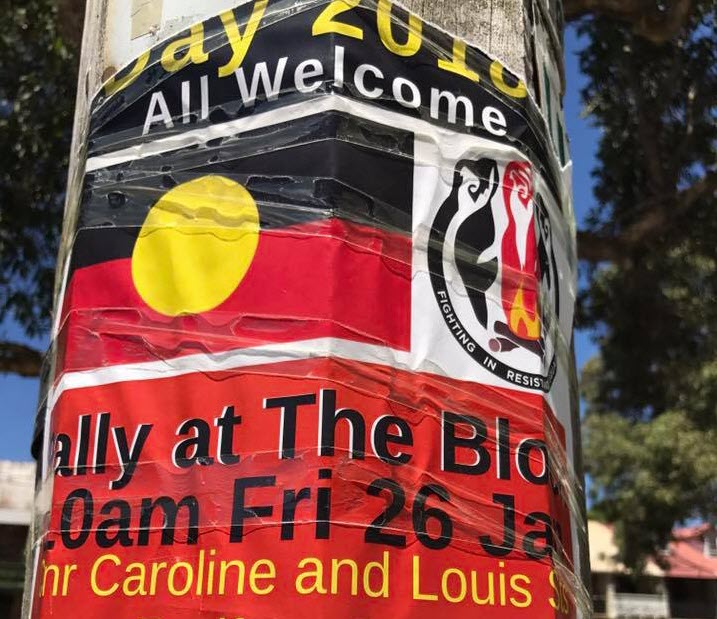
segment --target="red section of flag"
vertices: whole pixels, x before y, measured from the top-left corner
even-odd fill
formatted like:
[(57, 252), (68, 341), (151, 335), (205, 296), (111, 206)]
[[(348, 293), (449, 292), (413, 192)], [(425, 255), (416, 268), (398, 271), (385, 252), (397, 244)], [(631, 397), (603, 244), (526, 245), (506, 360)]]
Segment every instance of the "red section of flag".
[[(542, 397), (370, 364), (329, 359), (312, 359), (224, 371), (116, 383), (64, 392), (52, 412), (55, 464), (61, 467), (54, 479), (48, 534), (43, 538), (35, 591), (34, 617), (72, 618), (80, 607), (86, 616), (125, 619), (172, 617), (192, 619), (291, 617), (299, 619), (389, 616), (429, 619), (439, 613), (467, 619), (483, 614), (500, 619), (574, 617), (574, 603), (564, 598), (554, 564), (572, 561), (570, 513), (559, 486), (527, 480), (541, 475), (547, 465), (536, 444), (547, 445), (555, 470), (563, 466), (565, 436)], [(457, 447), (444, 437), (445, 414), (459, 415), (454, 433), (464, 441)], [(119, 452), (131, 445), (137, 457), (134, 469), (120, 463)], [(449, 451), (466, 470), (443, 466)], [(299, 576), (310, 571), (312, 563), (323, 566), (322, 577)], [(233, 562), (221, 578), (221, 562)], [(251, 570), (263, 576), (250, 585)]]
[(72, 371), (122, 363), (150, 361), (203, 352), (218, 352), (252, 346), (327, 337), (335, 337), (407, 350), (410, 344), (411, 241), (408, 236), (336, 219), (262, 231), (256, 255), (244, 279), (230, 297), (216, 309), (201, 314), (171, 318), (160, 315), (145, 304), (135, 289), (131, 276), (131, 258), (110, 261), (79, 269), (72, 276), (63, 303), (63, 320), (58, 340), (61, 356), (60, 371)]

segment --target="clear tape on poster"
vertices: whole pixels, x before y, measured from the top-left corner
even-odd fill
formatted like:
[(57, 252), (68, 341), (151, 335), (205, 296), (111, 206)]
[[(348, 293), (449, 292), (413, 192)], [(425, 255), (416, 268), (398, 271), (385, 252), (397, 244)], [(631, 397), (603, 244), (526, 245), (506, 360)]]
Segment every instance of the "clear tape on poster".
[[(40, 463), (30, 617), (68, 617), (79, 609), (130, 617), (265, 617), (330, 615), (365, 616), (388, 612), (419, 618), (443, 611), (467, 617), (486, 610), (496, 617), (591, 615), (583, 566), (586, 549), (584, 507), (576, 444), (575, 374), (571, 349), (577, 266), (569, 186), (542, 116), (523, 83), (483, 52), (388, 3), (257, 2), (219, 13), (158, 43), (106, 81), (99, 95), (82, 100), (74, 145), (84, 156), (71, 177), (54, 328), (35, 447)], [(91, 29), (85, 36), (84, 67), (99, 34)]]

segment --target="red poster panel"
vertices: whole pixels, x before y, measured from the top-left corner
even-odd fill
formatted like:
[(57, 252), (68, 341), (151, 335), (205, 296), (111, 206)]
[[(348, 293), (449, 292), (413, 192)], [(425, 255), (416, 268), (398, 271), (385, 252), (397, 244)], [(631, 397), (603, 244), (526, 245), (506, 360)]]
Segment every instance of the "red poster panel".
[(177, 617), (240, 617), (251, 619), (277, 615), (278, 609), (290, 608), (296, 618), (343, 614), (348, 606), (356, 617), (383, 611), (411, 617), (430, 617), (439, 611), (466, 618), (485, 611), (496, 617), (575, 615), (562, 574), (572, 557), (569, 510), (554, 473), (561, 464), (550, 460), (548, 444), (565, 441), (560, 427), (541, 397), (350, 361), (320, 359), (250, 367), (230, 372), (194, 373), (154, 380), (127, 381), (66, 391), (59, 399), (53, 417), (55, 479), (50, 522), (37, 573), (35, 616), (69, 616), (80, 606), (88, 616), (143, 617)]

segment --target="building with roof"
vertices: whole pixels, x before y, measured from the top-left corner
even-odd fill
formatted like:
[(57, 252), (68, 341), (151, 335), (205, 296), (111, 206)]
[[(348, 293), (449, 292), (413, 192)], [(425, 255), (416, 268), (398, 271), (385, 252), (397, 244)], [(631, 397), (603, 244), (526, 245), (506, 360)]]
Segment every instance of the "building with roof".
[(35, 463), (4, 461), (0, 460), (0, 617), (11, 619), (19, 619), (21, 614), (22, 597), (25, 578), (25, 550), (29, 526), (31, 522), (35, 475)]
[(707, 524), (678, 529), (673, 532), (673, 539), (665, 550), (659, 563), (650, 559), (646, 566), (644, 577), (637, 580), (631, 578), (628, 570), (618, 559), (618, 549), (614, 540), (613, 526), (595, 521), (589, 521), (588, 527), (594, 610), (594, 616), (609, 619), (628, 618), (662, 619), (717, 619), (717, 547), (715, 526)]

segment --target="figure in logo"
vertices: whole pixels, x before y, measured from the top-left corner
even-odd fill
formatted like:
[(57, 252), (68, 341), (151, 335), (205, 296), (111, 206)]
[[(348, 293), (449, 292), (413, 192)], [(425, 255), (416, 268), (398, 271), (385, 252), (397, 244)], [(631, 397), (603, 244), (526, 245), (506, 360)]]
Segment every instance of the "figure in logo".
[(463, 283), (469, 300), (477, 319), (483, 327), (487, 328), (488, 318), (486, 292), (496, 279), (498, 266), (497, 256), (486, 256), (485, 252), (495, 244), (495, 224), (491, 202), (497, 191), (499, 180), (498, 164), (492, 159), (484, 158), (476, 161), (462, 160), (456, 165), (451, 193), (441, 206), (434, 223), (434, 232), (443, 231), (443, 246), (452, 249), (455, 268)]
[[(556, 316), (559, 315), (559, 283), (557, 267), (553, 245), (552, 229), (547, 208), (541, 195), (537, 195), (537, 214), (536, 223), (539, 235), (538, 252), (541, 282), (541, 287), (544, 292), (546, 300), (551, 304), (554, 309)], [(548, 318), (547, 313), (543, 310), (543, 323)]]
[(494, 328), (497, 337), (493, 338), (489, 345), (494, 352), (509, 351), (519, 346), (541, 357), (546, 353), (545, 342), (547, 334), (546, 320), (551, 307), (558, 311), (558, 280), (549, 215), (542, 196), (534, 194), (532, 169), (528, 163), (514, 161), (506, 166), (503, 183), (503, 195), (508, 224), (501, 243), (501, 299), (506, 322), (496, 321)]
[(498, 336), (489, 343), (493, 352), (508, 351), (520, 346), (539, 355), (542, 353), (538, 281), (539, 266), (533, 203), (534, 190), (532, 169), (528, 162), (513, 161), (506, 165), (503, 182), (503, 199), (507, 225), (501, 244), (501, 301), (506, 322), (496, 321), (494, 329)]

